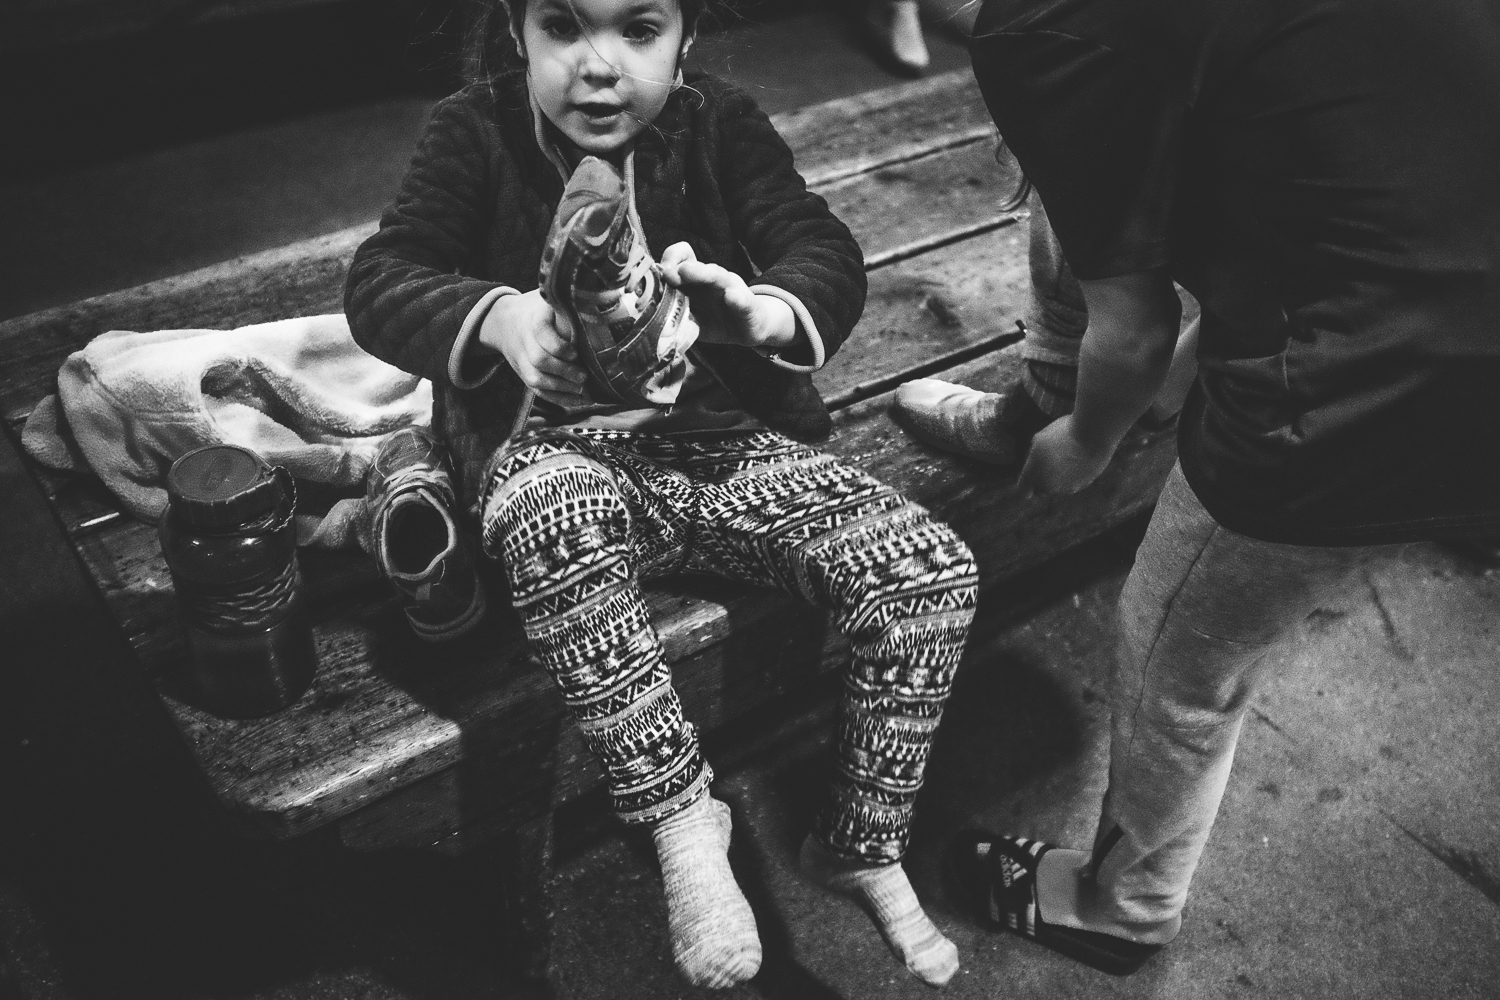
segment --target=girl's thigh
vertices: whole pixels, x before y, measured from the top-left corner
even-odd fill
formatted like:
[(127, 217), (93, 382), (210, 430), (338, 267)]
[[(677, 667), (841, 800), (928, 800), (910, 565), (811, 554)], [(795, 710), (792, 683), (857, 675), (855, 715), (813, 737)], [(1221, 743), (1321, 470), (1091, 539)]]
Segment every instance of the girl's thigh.
[(770, 431), (701, 442), (693, 473), (701, 481), (698, 528), (685, 568), (765, 586), (774, 586), (824, 607), (848, 607), (876, 592), (922, 577), (963, 576), (972, 572), (972, 556), (947, 526), (932, 521), (925, 511), (887, 485), (830, 455)]
[[(583, 428), (546, 428), (521, 435), (492, 457), (486, 476), (484, 536), (486, 551), (500, 559), (512, 559), (537, 549), (556, 553), (559, 541), (588, 525), (593, 542), (627, 550), (633, 571), (643, 578), (679, 571), (687, 550), (696, 501), (694, 488), (685, 476), (671, 468), (670, 438), (624, 431)], [(586, 545), (573, 553), (580, 560), (598, 555)]]

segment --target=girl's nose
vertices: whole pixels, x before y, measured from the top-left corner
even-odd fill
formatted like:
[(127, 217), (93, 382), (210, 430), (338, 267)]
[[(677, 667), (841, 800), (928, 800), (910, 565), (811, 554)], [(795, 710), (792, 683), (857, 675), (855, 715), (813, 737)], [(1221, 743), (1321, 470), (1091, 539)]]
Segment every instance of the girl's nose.
[(607, 86), (617, 82), (621, 75), (620, 69), (609, 53), (597, 40), (585, 38), (580, 58), (579, 75), (588, 81)]

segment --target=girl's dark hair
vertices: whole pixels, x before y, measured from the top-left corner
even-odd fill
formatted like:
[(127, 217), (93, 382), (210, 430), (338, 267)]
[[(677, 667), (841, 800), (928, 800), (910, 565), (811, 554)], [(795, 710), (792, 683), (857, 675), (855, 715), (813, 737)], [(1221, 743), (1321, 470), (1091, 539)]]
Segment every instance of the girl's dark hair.
[[(515, 38), (521, 37), (527, 0), (472, 0), (472, 11), (463, 47), (462, 77), (465, 83), (491, 87), (499, 76), (524, 65), (524, 60), (517, 49)], [(695, 31), (711, 0), (677, 0), (683, 16), (685, 36)]]

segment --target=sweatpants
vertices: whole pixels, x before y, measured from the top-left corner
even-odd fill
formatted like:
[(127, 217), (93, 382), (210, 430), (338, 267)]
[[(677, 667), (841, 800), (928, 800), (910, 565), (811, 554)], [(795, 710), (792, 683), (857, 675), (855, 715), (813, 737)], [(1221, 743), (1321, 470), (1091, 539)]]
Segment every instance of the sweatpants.
[(1227, 784), (1243, 720), (1263, 676), (1267, 652), (1327, 599), (1374, 553), (1370, 547), (1311, 547), (1260, 541), (1226, 529), (1205, 510), (1176, 466), (1168, 478), (1119, 601), (1118, 649), (1110, 690), (1112, 725), (1109, 782), (1092, 852), (1057, 850), (1045, 854), (1037, 877), (1042, 917), (1050, 923), (1108, 932), (1146, 943), (1162, 943), (1176, 936), (1189, 888)]
[(483, 550), (503, 563), (529, 642), (558, 685), (589, 746), (606, 770), (613, 809), (627, 823), (654, 823), (704, 796), (712, 774), (682, 708), (639, 588), (641, 581), (673, 573), (700, 573), (779, 589), (827, 610), (850, 641), (831, 793), (814, 827), (823, 844), (838, 856), (874, 864), (898, 862), (908, 842), (912, 807), (975, 607), (977, 572), (971, 553), (951, 530), (874, 478), (775, 432), (757, 430), (664, 435), (592, 428), (551, 428), (524, 434), (494, 454), (485, 473), (482, 530)]

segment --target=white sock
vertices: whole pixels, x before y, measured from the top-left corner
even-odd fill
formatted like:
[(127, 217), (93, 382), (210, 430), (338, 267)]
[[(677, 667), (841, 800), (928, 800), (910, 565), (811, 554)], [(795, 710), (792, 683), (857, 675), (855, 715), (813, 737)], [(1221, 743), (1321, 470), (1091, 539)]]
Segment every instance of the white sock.
[(723, 988), (751, 979), (760, 967), (762, 952), (753, 913), (738, 886), (727, 860), (732, 821), (729, 807), (705, 794), (694, 804), (657, 823), (652, 831), (662, 871), (674, 960), (684, 978), (693, 985)]
[(867, 910), (893, 952), (913, 974), (929, 985), (943, 986), (960, 968), (956, 946), (939, 931), (923, 911), (900, 863), (874, 867), (836, 858), (810, 834), (802, 846), (800, 859), (803, 873), (823, 887), (852, 897)]

